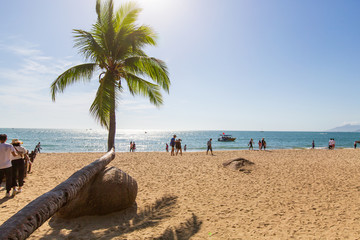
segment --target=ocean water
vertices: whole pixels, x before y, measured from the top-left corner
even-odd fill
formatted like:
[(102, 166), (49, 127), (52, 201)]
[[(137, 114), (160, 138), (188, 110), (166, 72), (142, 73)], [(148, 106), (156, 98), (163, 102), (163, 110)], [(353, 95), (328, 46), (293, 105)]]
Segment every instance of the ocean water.
[[(248, 149), (248, 143), (251, 137), (254, 139), (254, 149), (258, 149), (258, 142), (261, 138), (265, 138), (267, 145), (267, 149), (301, 149), (310, 148), (314, 139), (316, 148), (327, 148), (328, 142), (330, 138), (334, 138), (336, 142), (336, 148), (353, 148), (354, 140), (360, 140), (360, 133), (351, 132), (347, 133), (341, 132), (283, 132), (267, 131), (263, 132), (255, 131), (226, 131), (225, 134), (229, 134), (236, 138), (235, 142), (218, 142), (217, 139), (224, 131), (156, 131), (130, 130), (117, 130), (115, 145), (117, 152), (125, 152), (129, 151), (129, 145), (130, 141), (136, 141), (136, 151), (142, 152), (165, 151), (165, 144), (169, 143), (173, 134), (182, 139), (182, 146), (187, 145), (187, 151), (205, 151), (207, 142), (211, 137), (213, 140), (213, 150), (239, 150)], [(106, 152), (107, 148), (107, 133), (105, 130), (79, 129), (36, 129), (14, 128), (0, 128), (0, 133), (8, 134), (9, 144), (13, 138), (17, 138), (24, 142), (23, 146), (29, 150), (33, 150), (37, 143), (41, 141), (42, 152), (52, 153), (57, 152)]]

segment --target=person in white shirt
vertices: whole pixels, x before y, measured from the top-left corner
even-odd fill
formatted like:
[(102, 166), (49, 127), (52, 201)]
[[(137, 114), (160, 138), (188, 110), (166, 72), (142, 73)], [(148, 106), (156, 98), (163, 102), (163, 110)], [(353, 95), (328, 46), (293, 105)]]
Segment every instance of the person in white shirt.
[(0, 134), (0, 185), (2, 181), (5, 174), (6, 178), (6, 197), (10, 197), (10, 191), (12, 187), (12, 167), (10, 157), (10, 155), (15, 156), (13, 157), (17, 156), (16, 150), (14, 148), (11, 144), (7, 144), (6, 142), (7, 138), (7, 134)]
[(23, 147), (20, 145), (24, 142), (22, 142), (17, 139), (13, 139), (11, 145), (13, 145), (18, 155), (19, 156), (13, 157), (15, 156), (10, 156), (11, 161), (12, 165), (12, 180), (13, 194), (11, 195), (15, 196), (18, 193), (22, 193), (22, 188), (24, 181), (24, 176), (25, 168), (24, 170), (25, 164), (25, 160), (30, 163), (28, 155), (28, 151)]

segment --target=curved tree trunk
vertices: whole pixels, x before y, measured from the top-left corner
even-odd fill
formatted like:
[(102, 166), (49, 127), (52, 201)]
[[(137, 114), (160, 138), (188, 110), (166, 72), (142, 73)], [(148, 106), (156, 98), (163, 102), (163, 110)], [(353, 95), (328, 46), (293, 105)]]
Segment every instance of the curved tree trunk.
[(31, 202), (17, 213), (10, 218), (0, 226), (0, 239), (24, 239), (28, 237), (38, 228), (62, 207), (67, 203), (74, 199), (80, 190), (87, 184), (108, 164), (115, 158), (115, 151), (113, 149), (99, 159), (95, 161), (76, 172), (65, 181), (50, 191), (42, 195)]

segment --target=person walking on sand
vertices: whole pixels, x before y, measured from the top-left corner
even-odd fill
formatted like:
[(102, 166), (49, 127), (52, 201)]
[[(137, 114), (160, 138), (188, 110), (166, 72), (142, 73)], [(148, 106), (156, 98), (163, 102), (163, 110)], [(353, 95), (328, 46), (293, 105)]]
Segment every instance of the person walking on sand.
[(132, 152), (134, 152), (136, 149), (136, 144), (134, 140), (132, 148)]
[(10, 156), (11, 155), (15, 157), (18, 156), (15, 149), (11, 144), (7, 144), (6, 142), (7, 138), (7, 134), (0, 134), (0, 185), (5, 174), (6, 178), (6, 193), (5, 197), (10, 197), (10, 191), (12, 187), (12, 167), (11, 163)]
[(133, 148), (133, 142), (131, 140), (130, 145), (130, 152), (132, 152)]
[(181, 156), (182, 156), (182, 151), (181, 142), (182, 140), (181, 139), (178, 139), (175, 141), (176, 155), (178, 155), (179, 151)]
[(265, 142), (264, 138), (262, 138), (261, 143), (261, 147), (265, 149), (263, 150), (266, 150), (266, 140)]
[(17, 139), (13, 139), (11, 143), (15, 149), (18, 155), (19, 156), (13, 157), (15, 156), (10, 156), (10, 158), (12, 165), (12, 183), (13, 191), (12, 195), (14, 196), (18, 193), (21, 193), (24, 182), (25, 160), (29, 163), (31, 163), (29, 160), (28, 152), (25, 148), (20, 145), (24, 143), (22, 142)]
[(184, 148), (184, 152), (186, 152), (187, 146), (185, 143)]
[(169, 146), (166, 142), (166, 152), (169, 152)]
[(328, 148), (331, 150), (335, 148), (335, 142), (334, 138), (332, 138), (329, 140), (329, 144)]
[(35, 148), (35, 153), (40, 153), (40, 151), (42, 148), (41, 149), (41, 144), (39, 141)]
[(260, 139), (258, 143), (259, 149), (260, 151), (262, 148), (262, 143)]
[(248, 144), (249, 148), (250, 151), (250, 147), (253, 151), (253, 139), (251, 138)]
[(170, 141), (171, 151), (171, 156), (175, 156), (174, 150), (176, 149), (174, 149), (175, 145), (175, 141), (176, 135), (173, 135), (173, 139), (172, 137)]
[(267, 144), (265, 140), (264, 140), (262, 144), (264, 148), (264, 152), (266, 150)]
[(211, 151), (211, 155), (213, 155), (212, 146), (212, 138), (210, 138), (210, 139), (207, 143), (207, 149), (206, 153), (208, 156), (209, 149)]
[(316, 148), (315, 147), (315, 143), (313, 139), (312, 144), (312, 149)]

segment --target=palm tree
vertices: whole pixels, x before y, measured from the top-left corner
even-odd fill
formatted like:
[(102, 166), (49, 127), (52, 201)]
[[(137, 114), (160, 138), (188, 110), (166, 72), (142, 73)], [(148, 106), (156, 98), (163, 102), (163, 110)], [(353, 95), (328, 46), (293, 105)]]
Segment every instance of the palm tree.
[[(63, 91), (67, 86), (80, 81), (86, 82), (90, 81), (95, 73), (99, 74), (99, 86), (94, 100), (90, 108), (90, 112), (100, 124), (108, 130), (108, 151), (115, 145), (116, 121), (115, 112), (120, 94), (123, 92), (125, 81), (129, 92), (133, 95), (141, 95), (149, 98), (150, 102), (156, 106), (160, 106), (163, 102), (162, 98), (161, 89), (169, 92), (170, 81), (168, 75), (167, 66), (163, 61), (149, 56), (141, 49), (148, 45), (156, 46), (156, 35), (150, 27), (145, 25), (137, 26), (136, 21), (141, 9), (131, 2), (123, 5), (114, 12), (113, 0), (107, 0), (103, 6), (101, 0), (97, 0), (96, 6), (97, 20), (93, 26), (91, 31), (74, 30), (75, 38), (75, 46), (89, 63), (81, 64), (70, 68), (63, 73), (52, 83), (51, 88), (52, 100), (55, 101), (56, 94)], [(151, 82), (145, 79), (151, 79)]]

